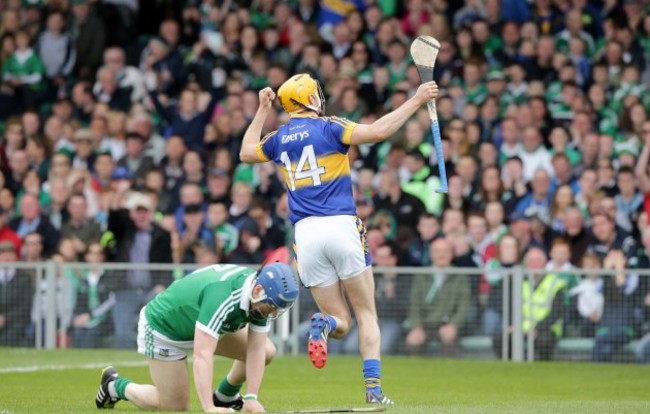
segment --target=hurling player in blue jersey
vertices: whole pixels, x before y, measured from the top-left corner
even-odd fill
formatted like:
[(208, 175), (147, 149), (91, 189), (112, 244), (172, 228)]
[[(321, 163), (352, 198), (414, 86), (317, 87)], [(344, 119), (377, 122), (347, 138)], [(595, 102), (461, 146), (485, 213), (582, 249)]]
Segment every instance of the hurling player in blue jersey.
[(290, 114), (290, 122), (260, 139), (263, 125), (276, 95), (270, 87), (259, 91), (259, 108), (244, 136), (240, 157), (245, 163), (275, 162), (283, 173), (289, 196), (290, 219), (295, 226), (295, 240), (298, 269), (302, 283), (309, 288), (321, 312), (312, 315), (308, 350), (311, 361), (318, 368), (325, 367), (327, 356), (327, 337), (343, 338), (350, 330), (351, 316), (343, 291), (352, 307), (359, 327), (360, 352), (364, 361), (363, 367), (367, 403), (393, 404), (383, 393), (381, 387), (380, 338), (374, 295), (374, 280), (363, 225), (356, 214), (347, 152), (351, 145), (378, 143), (389, 138), (423, 105), (438, 96), (438, 88), (434, 81), (422, 84), (413, 97), (394, 110), (369, 125), (357, 124), (342, 118), (322, 116), (325, 101), (319, 83), (307, 74), (298, 74), (286, 81), (277, 91), (281, 107)]

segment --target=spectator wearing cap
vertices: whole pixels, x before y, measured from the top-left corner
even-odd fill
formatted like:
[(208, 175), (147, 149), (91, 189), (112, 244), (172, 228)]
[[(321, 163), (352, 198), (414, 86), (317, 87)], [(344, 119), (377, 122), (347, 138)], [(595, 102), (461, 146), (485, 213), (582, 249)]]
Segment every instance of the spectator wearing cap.
[[(25, 337), (26, 329), (29, 323), (32, 291), (32, 275), (22, 270), (18, 270), (12, 267), (3, 266), (0, 270), (0, 344), (4, 346), (26, 346)], [(10, 263), (18, 261), (18, 255), (14, 243), (7, 241), (2, 241), (0, 244), (0, 263)]]
[(133, 176), (133, 179), (136, 185), (143, 185), (145, 174), (155, 166), (152, 158), (144, 154), (144, 138), (138, 132), (128, 132), (126, 135), (126, 153), (122, 158), (117, 161), (116, 166), (127, 168)]
[(133, 179), (133, 174), (127, 167), (123, 166), (117, 166), (111, 171), (111, 176), (112, 184), (118, 184), (119, 181), (127, 181), (131, 182)]
[(207, 197), (210, 202), (222, 202), (227, 205), (230, 203), (230, 188), (232, 180), (230, 174), (225, 170), (221, 168), (211, 168), (208, 174), (207, 183)]
[(92, 133), (89, 129), (83, 128), (76, 131), (73, 139), (75, 150), (72, 159), (72, 167), (75, 169), (92, 170), (96, 156), (94, 151), (96, 142), (94, 142), (94, 138)]
[[(122, 183), (118, 188), (112, 203), (108, 219), (108, 230), (113, 234), (114, 246), (110, 260), (114, 262), (139, 264), (150, 263), (171, 263), (172, 257), (170, 233), (154, 223), (154, 206), (151, 198), (147, 193), (130, 192), (130, 183)], [(116, 302), (112, 316), (115, 329), (114, 346), (123, 349), (132, 347), (135, 342), (135, 330), (138, 314), (144, 303), (171, 283), (172, 277), (169, 272), (156, 272), (138, 268), (113, 275)]]
[(0, 243), (9, 242), (13, 244), (16, 252), (19, 253), (21, 250), (22, 240), (20, 236), (9, 226), (9, 222), (8, 213), (0, 205)]
[(20, 201), (20, 216), (10, 221), (10, 226), (21, 238), (31, 232), (37, 232), (42, 236), (44, 243), (44, 255), (47, 257), (54, 253), (59, 237), (59, 233), (52, 225), (48, 217), (42, 214), (40, 204), (37, 196), (27, 192)]
[(514, 211), (509, 217), (509, 228), (510, 234), (516, 238), (522, 255), (531, 247), (537, 247), (545, 251), (545, 245), (533, 237), (532, 221), (534, 217), (530, 214), (523, 212)]
[(71, 33), (76, 42), (75, 46), (77, 54), (75, 73), (79, 74), (81, 78), (90, 78), (96, 71), (102, 63), (102, 54), (106, 39), (106, 28), (104, 22), (98, 16), (95, 4), (90, 5), (90, 0), (72, 0), (72, 22)]

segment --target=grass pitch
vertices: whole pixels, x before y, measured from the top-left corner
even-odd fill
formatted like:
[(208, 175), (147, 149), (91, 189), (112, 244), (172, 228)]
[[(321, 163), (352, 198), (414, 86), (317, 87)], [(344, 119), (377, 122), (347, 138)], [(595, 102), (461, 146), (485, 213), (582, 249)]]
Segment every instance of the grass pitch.
[[(591, 414), (650, 413), (650, 366), (571, 363), (551, 363), (517, 364), (491, 361), (447, 360), (423, 358), (391, 357), (383, 359), (384, 390), (398, 404), (387, 409), (388, 414), (417, 413), (500, 413), (586, 413)], [(21, 413), (81, 413), (96, 412), (94, 398), (100, 375), (100, 367), (113, 364), (122, 375), (139, 382), (150, 382), (145, 358), (132, 351), (100, 351), (72, 350), (42, 351), (0, 348), (0, 414)], [(315, 370), (305, 356), (277, 358), (267, 369), (260, 398), (270, 413), (288, 410), (365, 407), (360, 358), (332, 356), (323, 370)], [(229, 368), (229, 360), (220, 359), (215, 363), (217, 379)], [(119, 402), (115, 411), (138, 411), (130, 402)], [(192, 411), (201, 412), (200, 405), (192, 388)]]

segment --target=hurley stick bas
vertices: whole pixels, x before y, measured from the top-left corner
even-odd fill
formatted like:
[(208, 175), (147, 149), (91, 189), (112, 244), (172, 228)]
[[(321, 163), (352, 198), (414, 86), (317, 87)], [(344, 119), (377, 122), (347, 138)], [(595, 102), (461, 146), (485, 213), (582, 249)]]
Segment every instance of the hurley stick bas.
[[(419, 36), (411, 43), (410, 52), (419, 74), (422, 84), (433, 80), (434, 66), (440, 47), (439, 41), (430, 36)], [(444, 157), (435, 101), (431, 100), (427, 104), (429, 116), (431, 120), (431, 127), (435, 148), (441, 183), (441, 187), (434, 190), (438, 193), (448, 193), (448, 187)]]

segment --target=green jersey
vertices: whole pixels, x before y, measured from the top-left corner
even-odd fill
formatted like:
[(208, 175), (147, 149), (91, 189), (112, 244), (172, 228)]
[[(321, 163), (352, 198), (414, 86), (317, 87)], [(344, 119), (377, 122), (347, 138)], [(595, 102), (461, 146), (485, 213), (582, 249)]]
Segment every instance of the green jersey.
[(255, 270), (240, 266), (227, 264), (209, 266), (198, 270), (176, 281), (146, 305), (145, 314), (147, 321), (155, 330), (173, 340), (180, 341), (188, 341), (193, 340), (196, 327), (217, 339), (224, 334), (238, 331), (250, 323), (253, 330), (259, 332), (267, 332), (269, 328), (266, 319), (260, 320), (254, 319), (249, 315), (250, 298)]

